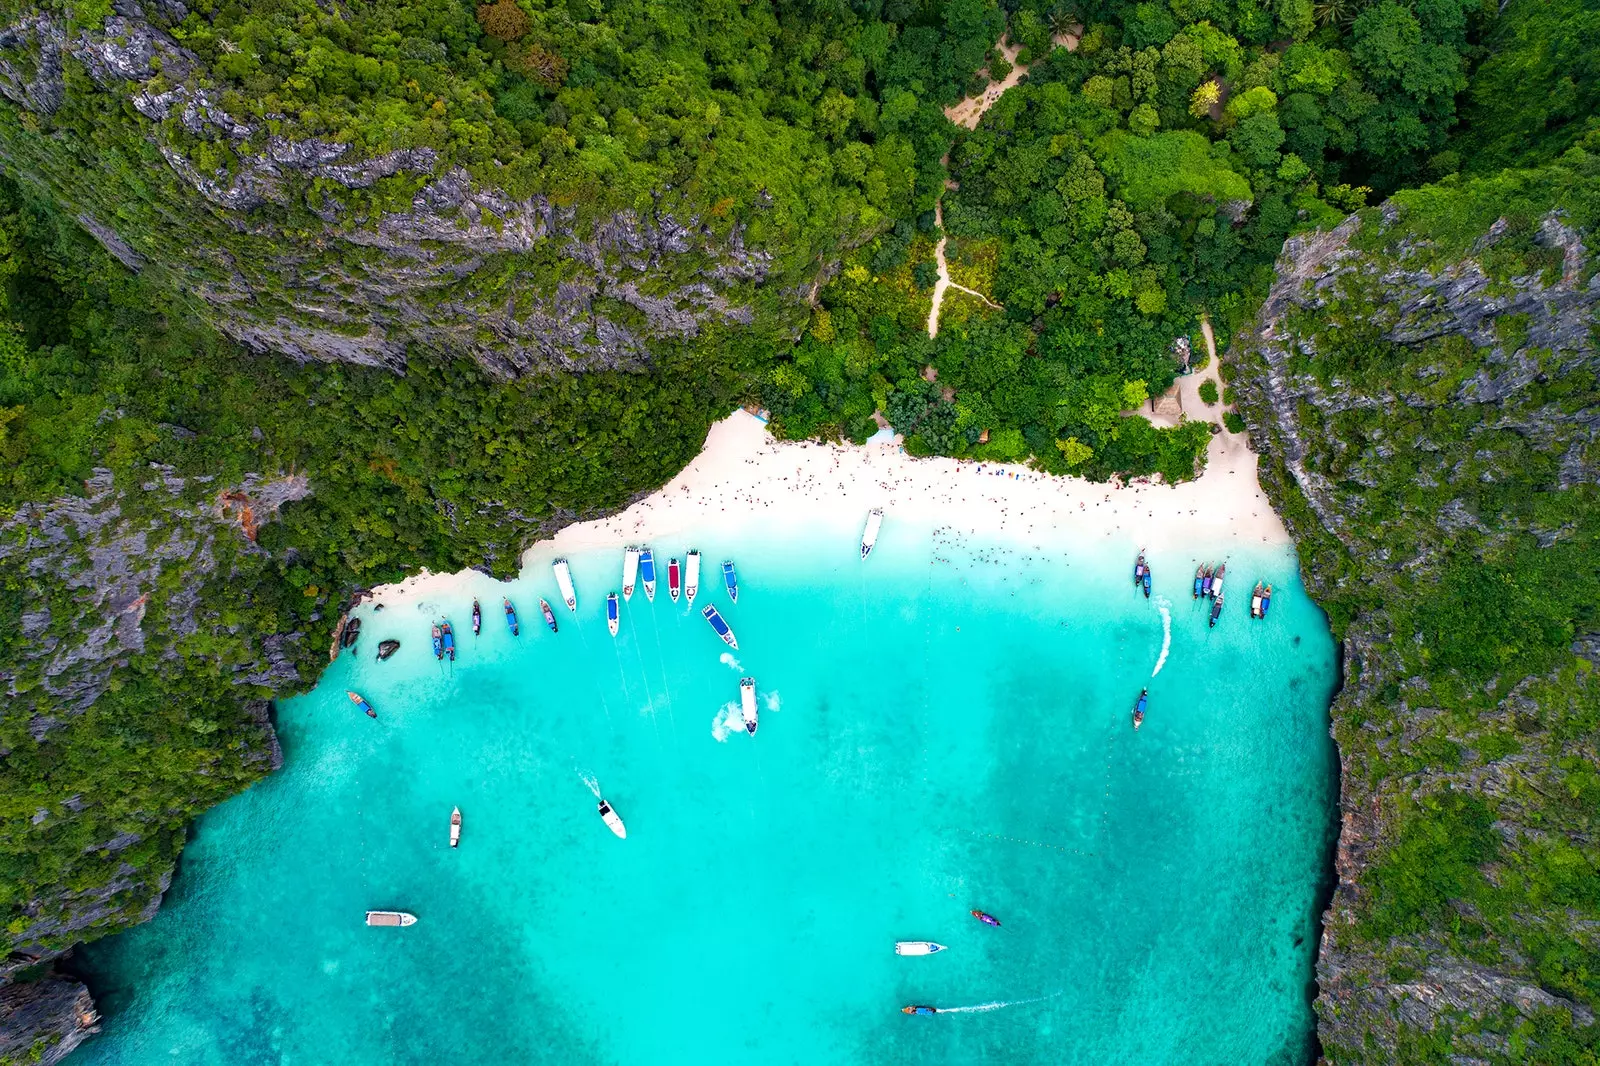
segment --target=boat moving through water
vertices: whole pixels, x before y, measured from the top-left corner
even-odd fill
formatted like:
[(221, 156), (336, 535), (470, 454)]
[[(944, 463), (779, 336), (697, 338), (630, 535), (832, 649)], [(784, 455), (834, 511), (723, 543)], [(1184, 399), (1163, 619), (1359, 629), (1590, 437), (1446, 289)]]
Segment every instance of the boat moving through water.
[(415, 924), (418, 920), (416, 916), (407, 912), (382, 910), (368, 910), (365, 917), (365, 924), (370, 927), (406, 927)]
[(1148, 689), (1143, 689), (1138, 699), (1132, 716), (1133, 728), (1136, 732), (1139, 729), (1144, 719), (1148, 698)]
[(639, 549), (629, 546), (625, 551), (623, 577), (622, 595), (625, 600), (630, 600), (633, 593), (636, 582), (639, 563)]
[(569, 565), (566, 559), (561, 558), (554, 561), (553, 566), (559, 589), (563, 599), (569, 610), (576, 612), (577, 608), (577, 602), (573, 582)]
[(508, 597), (503, 599), (504, 610), (508, 627), (513, 636), (519, 636), (519, 623), (515, 609)]
[(746, 731), (751, 737), (756, 734), (758, 726), (758, 711), (756, 697), (755, 681), (753, 677), (743, 677), (740, 682), (741, 696), (741, 712)]
[(702, 611), (703, 616), (722, 640), (732, 649), (737, 650), (738, 644), (735, 636), (731, 629), (714, 606), (708, 605)]
[(722, 566), (723, 579), (731, 602), (736, 603), (738, 596), (738, 583), (733, 561), (725, 561)]
[(903, 956), (926, 956), (947, 950), (946, 946), (930, 941), (901, 941), (895, 943), (895, 954)]
[(547, 626), (553, 634), (558, 632), (557, 622), (552, 609), (547, 600), (541, 598), (539, 602), (542, 615)]
[(640, 576), (645, 594), (648, 600), (653, 602), (656, 586), (656, 575), (652, 549), (646, 548), (641, 551), (639, 560), (640, 570)]
[(626, 839), (626, 831), (623, 821), (607, 801), (601, 799), (598, 805), (598, 811), (604, 822), (618, 838)]
[(610, 634), (614, 637), (618, 634), (619, 626), (619, 601), (616, 593), (610, 593), (607, 598), (607, 623)]
[(686, 604), (691, 607), (698, 593), (701, 555), (698, 550), (691, 549), (688, 553), (686, 561), (687, 565), (687, 571), (685, 583), (685, 590)]
[(462, 821), (461, 813), (459, 807), (453, 808), (450, 823), (450, 846), (454, 848), (458, 847), (461, 833)]
[(860, 556), (863, 561), (869, 556), (872, 551), (880, 531), (883, 519), (883, 512), (881, 508), (874, 508), (869, 513), (861, 541), (860, 550)]
[(981, 910), (974, 909), (970, 911), (971, 915), (983, 923), (996, 927), (1000, 927), (1001, 923), (993, 916)]
[(370, 718), (375, 719), (377, 718), (376, 712), (364, 698), (354, 691), (347, 690), (347, 696), (352, 703), (360, 710)]
[(681, 585), (680, 563), (676, 557), (669, 559), (668, 574), (669, 594), (672, 602), (676, 603), (680, 597)]
[(935, 1007), (924, 1005), (909, 1005), (901, 1008), (902, 1013), (910, 1015), (932, 1015), (938, 1013)]

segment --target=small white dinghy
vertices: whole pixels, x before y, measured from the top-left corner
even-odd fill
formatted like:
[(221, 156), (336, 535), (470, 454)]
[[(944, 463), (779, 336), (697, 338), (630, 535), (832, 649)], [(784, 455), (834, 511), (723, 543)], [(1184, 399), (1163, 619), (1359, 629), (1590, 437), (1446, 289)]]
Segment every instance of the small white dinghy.
[(905, 956), (922, 956), (934, 954), (946, 950), (946, 946), (930, 941), (901, 941), (895, 943), (895, 954)]
[(598, 805), (598, 811), (604, 822), (618, 838), (626, 839), (626, 831), (624, 823), (608, 802), (602, 799)]
[(462, 817), (459, 807), (453, 809), (450, 821), (450, 846), (454, 848), (458, 847), (461, 833), (462, 821)]
[(756, 696), (755, 681), (753, 677), (743, 677), (740, 682), (741, 696), (741, 712), (746, 731), (752, 736), (756, 734), (758, 726), (758, 710)]

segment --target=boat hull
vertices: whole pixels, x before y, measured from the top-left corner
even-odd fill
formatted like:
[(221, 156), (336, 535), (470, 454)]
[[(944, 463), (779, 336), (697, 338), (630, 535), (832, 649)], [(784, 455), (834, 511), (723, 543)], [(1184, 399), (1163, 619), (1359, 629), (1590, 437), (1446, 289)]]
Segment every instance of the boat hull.
[(723, 573), (724, 583), (731, 602), (736, 603), (739, 592), (737, 577), (733, 564), (726, 561), (723, 565)]
[(741, 680), (741, 713), (747, 733), (753, 736), (757, 733), (759, 719), (754, 678), (747, 677)]
[(416, 916), (407, 912), (370, 910), (366, 912), (365, 924), (370, 927), (385, 927), (390, 928), (407, 927), (417, 922)]
[(620, 839), (626, 839), (626, 828), (620, 817), (606, 802), (602, 801), (599, 806), (599, 811), (605, 825)]
[(455, 808), (452, 813), (450, 825), (450, 846), (453, 848), (458, 847), (461, 833), (462, 821), (462, 817), (459, 808)]
[(926, 956), (947, 950), (945, 946), (937, 943), (924, 941), (909, 941), (895, 943), (895, 954), (903, 956)]
[(639, 551), (630, 547), (625, 552), (623, 575), (622, 596), (625, 601), (630, 600), (636, 584), (639, 560)]
[(577, 602), (569, 565), (565, 559), (554, 560), (553, 567), (559, 590), (565, 604), (569, 610), (576, 612), (577, 608)]
[(610, 634), (614, 637), (619, 633), (619, 612), (617, 596), (613, 593), (608, 597), (607, 608), (607, 623)]
[(685, 583), (685, 596), (687, 605), (692, 606), (698, 592), (700, 569), (700, 554), (696, 551), (690, 551), (687, 558), (687, 571)]

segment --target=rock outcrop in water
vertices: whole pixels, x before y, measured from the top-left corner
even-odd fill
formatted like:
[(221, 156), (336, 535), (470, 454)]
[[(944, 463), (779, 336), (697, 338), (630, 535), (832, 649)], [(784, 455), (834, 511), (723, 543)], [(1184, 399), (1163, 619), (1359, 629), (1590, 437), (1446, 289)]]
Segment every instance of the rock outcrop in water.
[(1591, 676), (1600, 656), (1592, 611), (1596, 484), (1600, 484), (1600, 354), (1595, 343), (1600, 294), (1594, 232), (1577, 228), (1574, 215), (1594, 219), (1596, 160), (1579, 152), (1560, 167), (1404, 194), (1329, 231), (1289, 240), (1255, 329), (1244, 336), (1238, 393), (1263, 458), (1263, 480), (1298, 540), (1307, 586), (1328, 609), (1346, 648), (1345, 683), (1331, 710), (1343, 768), (1336, 886), (1317, 964), (1319, 1033), (1330, 1062), (1387, 1062), (1428, 1049), (1426, 1061), (1514, 1062), (1534, 1047), (1556, 1062), (1574, 1031), (1593, 1025), (1597, 989), (1585, 974), (1597, 955), (1594, 901), (1581, 886), (1593, 877), (1599, 694)]
[(87, 989), (78, 981), (51, 976), (40, 979), (16, 982), (0, 986), (0, 1062), (52, 1066), (62, 1060), (98, 1029), (98, 1017)]
[[(660, 188), (652, 206), (593, 216), (545, 196), (511, 194), (481, 172), (477, 176), (424, 146), (365, 156), (345, 142), (276, 132), (293, 126), (288, 115), (248, 121), (226, 99), (239, 94), (167, 30), (188, 13), (181, 3), (118, 0), (117, 14), (88, 29), (46, 10), (22, 15), (0, 29), (0, 94), (16, 114), (0, 126), (0, 152), (12, 172), (45, 190), (128, 267), (159, 272), (168, 288), (193, 294), (217, 328), (252, 348), (314, 359), (403, 367), (410, 345), (451, 356), (470, 355), (496, 374), (639, 367), (661, 350), (728, 328), (791, 336), (804, 323), (806, 278), (791, 277), (770, 253), (746, 245), (744, 223), (710, 215), (690, 199)], [(135, 184), (107, 179), (107, 171), (137, 174)], [(97, 144), (93, 160), (79, 155), (91, 138)]]

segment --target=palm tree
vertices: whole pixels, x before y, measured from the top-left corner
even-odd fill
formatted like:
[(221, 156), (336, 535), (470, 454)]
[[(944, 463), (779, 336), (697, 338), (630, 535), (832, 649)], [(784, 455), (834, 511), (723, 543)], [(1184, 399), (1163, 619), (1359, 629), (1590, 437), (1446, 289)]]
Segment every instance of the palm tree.
[(1077, 12), (1066, 4), (1061, 4), (1053, 8), (1049, 16), (1049, 28), (1053, 39), (1065, 38), (1079, 25), (1079, 18)]
[(1336, 24), (1347, 25), (1353, 21), (1361, 4), (1356, 0), (1319, 0), (1314, 9), (1314, 16), (1319, 24), (1325, 26)]

